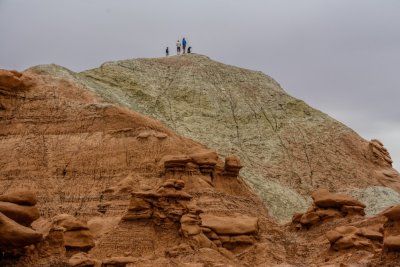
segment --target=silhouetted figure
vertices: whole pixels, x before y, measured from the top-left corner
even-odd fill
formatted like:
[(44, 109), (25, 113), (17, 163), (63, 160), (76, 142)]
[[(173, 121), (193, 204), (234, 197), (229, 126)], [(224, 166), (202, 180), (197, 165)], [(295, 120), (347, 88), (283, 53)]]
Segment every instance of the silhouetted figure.
[(191, 53), (191, 48), (192, 50), (191, 46), (189, 46), (187, 52), (187, 53)]
[(181, 44), (179, 40), (178, 39), (176, 44), (177, 50), (177, 55), (180, 55), (181, 51)]
[(169, 47), (166, 47), (166, 48), (165, 52), (167, 57), (169, 56)]
[(182, 39), (183, 54), (187, 53), (186, 52), (186, 47), (187, 43), (185, 38)]

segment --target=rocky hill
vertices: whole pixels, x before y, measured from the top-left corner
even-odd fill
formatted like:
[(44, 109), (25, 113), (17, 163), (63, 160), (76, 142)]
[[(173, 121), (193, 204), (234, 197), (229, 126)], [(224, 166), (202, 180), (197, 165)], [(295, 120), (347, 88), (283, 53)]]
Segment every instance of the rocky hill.
[[(78, 253), (78, 263), (80, 253), (91, 251), (90, 257), (95, 261), (109, 260), (118, 266), (138, 257), (144, 259), (143, 266), (167, 264), (173, 258), (183, 253), (187, 257), (178, 262), (204, 262), (203, 258), (216, 263), (237, 262), (231, 251), (222, 248), (223, 244), (240, 250), (235, 244), (253, 245), (256, 240), (267, 247), (271, 243), (260, 229), (272, 229), (277, 228), (258, 196), (252, 192), (239, 175), (242, 166), (237, 156), (222, 158), (213, 150), (192, 140), (178, 135), (159, 122), (124, 108), (111, 104), (73, 81), (27, 71), (23, 73), (1, 70), (0, 75), (0, 190), (0, 266), (61, 266), (65, 260)], [(39, 242), (36, 250), (19, 250)], [(190, 244), (198, 248), (197, 242), (201, 244), (202, 251), (194, 251)], [(272, 254), (260, 256), (263, 262), (270, 258)], [(272, 236), (278, 236), (282, 234), (278, 229)], [(243, 259), (251, 255), (246, 252), (242, 255)], [(165, 259), (165, 253), (175, 255)], [(212, 233), (214, 242), (208, 238)]]
[[(324, 114), (289, 96), (270, 78), (264, 74), (221, 64), (197, 54), (158, 59), (143, 59), (106, 63), (100, 68), (78, 74), (56, 65), (41, 65), (22, 72), (0, 70), (0, 201), (0, 266), (261, 266), (340, 266), (357, 263), (366, 266), (391, 266), (400, 260), (400, 206), (389, 207), (394, 203), (399, 203), (399, 173), (391, 167), (390, 155), (378, 140), (365, 141), (350, 129)], [(276, 219), (286, 220), (288, 224), (279, 224)], [(354, 196), (340, 193), (346, 191)]]
[[(217, 150), (222, 157), (233, 153), (238, 155), (242, 160), (244, 167), (241, 173), (246, 181), (262, 198), (273, 216), (282, 221), (287, 221), (295, 211), (307, 209), (309, 201), (308, 196), (313, 190), (322, 186), (334, 191), (345, 191), (358, 196), (371, 205), (378, 199), (385, 205), (392, 201), (399, 201), (400, 183), (399, 173), (392, 168), (392, 162), (388, 153), (380, 142), (368, 142), (348, 127), (301, 101), (288, 95), (273, 78), (262, 73), (227, 65), (211, 60), (205, 56), (192, 54), (165, 58), (125, 60), (105, 63), (98, 68), (79, 73), (74, 73), (56, 65), (35, 66), (34, 70), (74, 80), (108, 100), (161, 121), (177, 133), (191, 138)], [(379, 209), (368, 209), (372, 214)]]

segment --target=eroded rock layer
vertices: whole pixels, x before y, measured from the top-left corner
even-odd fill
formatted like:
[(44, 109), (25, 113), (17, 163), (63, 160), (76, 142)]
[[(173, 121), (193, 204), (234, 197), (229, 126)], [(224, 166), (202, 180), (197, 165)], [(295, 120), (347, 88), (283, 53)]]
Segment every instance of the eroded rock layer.
[(252, 71), (222, 64), (200, 55), (193, 54), (166, 58), (125, 60), (105, 63), (98, 68), (77, 74), (54, 65), (34, 67), (36, 71), (52, 74), (74, 80), (103, 96), (111, 101), (160, 120), (178, 133), (205, 144), (214, 149), (223, 157), (233, 153), (239, 156), (244, 167), (241, 172), (245, 179), (262, 198), (272, 214), (280, 220), (289, 220), (293, 213), (308, 208), (306, 197), (317, 188), (323, 186), (333, 191), (349, 190), (382, 185), (400, 191), (399, 173), (391, 167), (390, 154), (378, 140), (366, 141), (349, 128), (321, 112), (312, 108), (303, 102), (288, 95), (275, 80), (260, 72)]
[[(368, 266), (390, 266), (399, 260), (399, 208), (395, 206), (373, 217), (364, 217), (366, 206), (356, 198), (339, 192), (376, 185), (397, 190), (398, 174), (391, 166), (390, 154), (378, 140), (366, 142), (346, 127), (285, 94), (273, 80), (261, 74), (219, 64), (201, 56), (190, 55), (177, 58), (125, 61), (116, 65), (121, 68), (113, 76), (125, 75), (127, 68), (132, 75), (110, 81), (109, 72), (115, 63), (105, 64), (101, 78), (97, 77), (99, 70), (78, 74), (53, 66), (42, 66), (23, 72), (0, 70), (0, 156), (0, 186), (0, 266), (160, 266), (330, 266), (359, 263)], [(212, 149), (185, 137), (180, 136), (159, 122), (115, 104), (115, 102), (155, 115), (176, 130), (211, 145)], [(313, 203), (309, 210), (293, 217), (293, 223), (278, 225), (270, 215), (283, 219), (308, 205), (301, 195), (306, 196), (323, 185), (330, 190), (320, 189), (312, 193)], [(124, 100), (119, 94), (132, 86), (136, 90)], [(165, 74), (167, 85), (160, 85), (159, 76)], [(265, 202), (246, 183), (243, 174)], [(191, 98), (191, 112), (183, 106)], [(166, 114), (165, 101), (169, 102), (169, 110)], [(199, 105), (192, 104), (200, 99)], [(264, 204), (271, 208), (268, 212)]]
[[(231, 218), (233, 225), (244, 218), (257, 218), (257, 229), (277, 229), (260, 200), (250, 189), (238, 174), (242, 166), (239, 157), (232, 155), (225, 159), (212, 150), (194, 141), (177, 135), (159, 122), (124, 108), (105, 102), (102, 98), (71, 81), (29, 71), (22, 73), (1, 70), (0, 109), (0, 154), (8, 156), (0, 158), (0, 202), (0, 210), (14, 219), (1, 216), (2, 225), (8, 225), (6, 230), (2, 229), (2, 240), (9, 235), (8, 229), (15, 228), (21, 232), (23, 249), (16, 255), (2, 250), (0, 259), (1, 265), (34, 266), (57, 266), (69, 262), (76, 265), (101, 263), (105, 266), (123, 266), (133, 261), (138, 266), (168, 264), (172, 262), (205, 264), (207, 262), (240, 264), (243, 259), (254, 254), (250, 248), (257, 244), (262, 247), (273, 246), (262, 231), (247, 233), (221, 233), (202, 224), (201, 213), (219, 218)], [(284, 256), (274, 259), (272, 252), (250, 260), (281, 262)], [(11, 195), (15, 190), (22, 190), (19, 195)], [(30, 193), (33, 189), (37, 194), (37, 200)], [(196, 223), (201, 232), (192, 229)], [(278, 229), (273, 235), (278, 236), (282, 234)], [(279, 250), (273, 249), (276, 255), (282, 254)], [(33, 222), (34, 229), (26, 227)], [(234, 254), (240, 254), (242, 258), (237, 258)], [(34, 247), (24, 246), (35, 243)], [(181, 205), (179, 201), (189, 202)]]

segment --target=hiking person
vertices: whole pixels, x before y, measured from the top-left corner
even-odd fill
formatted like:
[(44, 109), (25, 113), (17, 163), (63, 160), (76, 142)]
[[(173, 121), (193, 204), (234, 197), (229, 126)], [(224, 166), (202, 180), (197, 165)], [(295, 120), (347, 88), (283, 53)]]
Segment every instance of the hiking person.
[(178, 39), (176, 44), (177, 50), (177, 55), (180, 55), (181, 49), (181, 44), (179, 40)]
[(182, 39), (183, 53), (184, 55), (186, 52), (186, 47), (187, 43), (185, 37)]
[(191, 53), (191, 46), (189, 46), (187, 52), (187, 53)]
[(167, 57), (169, 56), (169, 47), (166, 47), (166, 48), (165, 52)]

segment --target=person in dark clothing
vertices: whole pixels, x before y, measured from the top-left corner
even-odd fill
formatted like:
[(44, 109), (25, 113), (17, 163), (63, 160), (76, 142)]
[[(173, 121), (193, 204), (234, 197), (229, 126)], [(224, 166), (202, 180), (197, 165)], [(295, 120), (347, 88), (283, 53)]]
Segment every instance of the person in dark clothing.
[(189, 46), (187, 52), (187, 53), (191, 53), (191, 46)]
[(182, 41), (183, 54), (187, 53), (186, 52), (186, 47), (187, 43), (185, 38), (183, 38)]
[(169, 56), (169, 47), (166, 47), (166, 48), (165, 52), (167, 57)]

